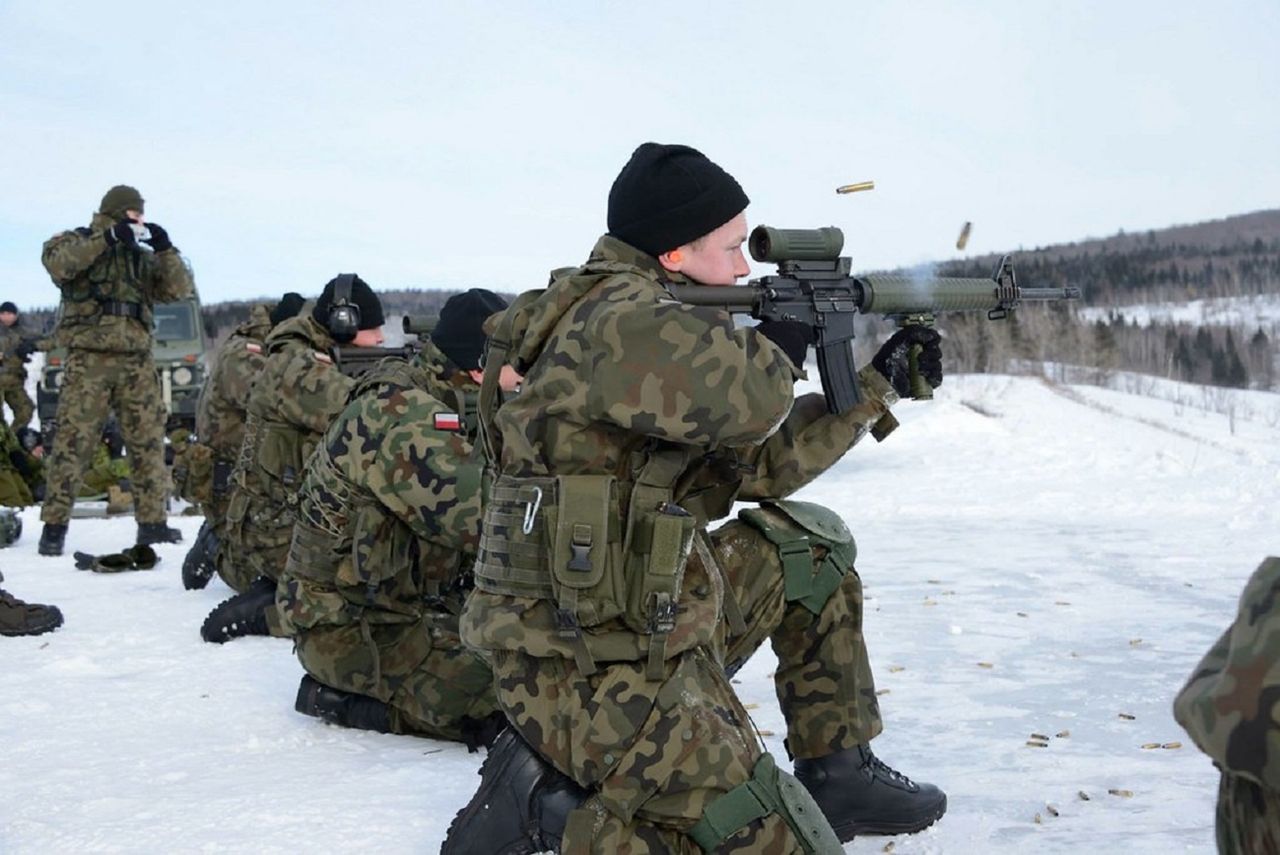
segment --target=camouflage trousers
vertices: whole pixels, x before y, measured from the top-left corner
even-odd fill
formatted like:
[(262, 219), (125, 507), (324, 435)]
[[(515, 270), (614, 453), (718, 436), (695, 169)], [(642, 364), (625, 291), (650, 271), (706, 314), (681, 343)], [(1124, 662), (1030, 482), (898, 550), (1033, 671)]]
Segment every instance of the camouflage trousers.
[(65, 362), (57, 413), (58, 426), (46, 468), (46, 495), (40, 519), (45, 523), (66, 524), (81, 483), (101, 441), (101, 431), (109, 412), (115, 412), (131, 464), (135, 517), (139, 523), (158, 523), (166, 520), (165, 502), (168, 480), (164, 462), (164, 437), (165, 413), (158, 375), (150, 353), (109, 353), (72, 348)]
[(1218, 850), (1221, 855), (1260, 855), (1280, 852), (1280, 794), (1245, 777), (1224, 771), (1221, 777), (1216, 819), (1216, 833)]
[(498, 710), (490, 668), (479, 656), (464, 648), (458, 635), (458, 617), (441, 611), (425, 613), (420, 620), (410, 623), (372, 623), (364, 621), (342, 625), (321, 625), (297, 631), (294, 648), (304, 669), (317, 680), (333, 688), (377, 698), (391, 706), (392, 732), (461, 741), (466, 727)]
[(238, 592), (244, 592), (257, 577), (262, 576), (278, 581), (286, 566), (296, 513), (292, 507), (275, 504), (268, 499), (233, 484), (228, 502), (224, 526), (224, 535), (217, 559), (217, 573), (227, 585)]
[(13, 413), (12, 429), (16, 431), (21, 428), (28, 426), (34, 414), (35, 406), (25, 389), (25, 376), (9, 375), (0, 378), (0, 395)]
[[(585, 677), (572, 659), (532, 657), (516, 651), (492, 651), (499, 704), (522, 736), (551, 762), (594, 793), (566, 832), (563, 850), (606, 853), (701, 852), (686, 833), (702, 816), (706, 805), (749, 779), (762, 750), (754, 729), (724, 670), (745, 661), (768, 637), (779, 659), (774, 685), (788, 726), (787, 746), (795, 757), (818, 757), (868, 741), (882, 728), (862, 632), (862, 591), (858, 576), (851, 568), (818, 614), (786, 600), (784, 575), (777, 549), (752, 526), (733, 520), (711, 536), (726, 583), (745, 619), (745, 631), (734, 632), (723, 619), (714, 647), (691, 649), (667, 661), (665, 680), (647, 681), (644, 662), (601, 663), (597, 672)], [(800, 844), (781, 818), (771, 814), (744, 827), (724, 842), (721, 852), (799, 852)], [(820, 547), (814, 549), (815, 564), (826, 555)]]

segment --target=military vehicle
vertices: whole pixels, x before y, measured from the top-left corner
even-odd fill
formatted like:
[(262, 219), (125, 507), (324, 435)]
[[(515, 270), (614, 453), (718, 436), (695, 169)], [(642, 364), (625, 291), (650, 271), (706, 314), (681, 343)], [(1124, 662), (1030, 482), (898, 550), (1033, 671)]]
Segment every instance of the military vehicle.
[[(190, 298), (172, 303), (158, 304), (154, 306), (154, 323), (155, 341), (153, 353), (160, 378), (167, 416), (166, 432), (182, 426), (194, 431), (197, 400), (207, 375), (208, 341), (201, 315), (199, 296), (193, 293)], [(64, 361), (66, 354), (62, 348), (48, 351), (37, 387), (37, 407), (46, 448), (50, 446), (52, 434), (56, 429), (56, 414)]]

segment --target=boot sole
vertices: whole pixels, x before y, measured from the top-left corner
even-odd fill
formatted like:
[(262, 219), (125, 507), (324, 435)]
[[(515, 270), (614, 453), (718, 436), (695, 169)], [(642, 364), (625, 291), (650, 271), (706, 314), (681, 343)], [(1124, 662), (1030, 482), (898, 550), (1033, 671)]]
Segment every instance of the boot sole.
[(946, 813), (947, 801), (945, 795), (934, 813), (927, 815), (923, 819), (908, 823), (865, 823), (853, 822), (833, 827), (839, 840), (843, 843), (851, 842), (857, 835), (872, 836), (888, 836), (907, 835), (917, 833), (933, 825)]

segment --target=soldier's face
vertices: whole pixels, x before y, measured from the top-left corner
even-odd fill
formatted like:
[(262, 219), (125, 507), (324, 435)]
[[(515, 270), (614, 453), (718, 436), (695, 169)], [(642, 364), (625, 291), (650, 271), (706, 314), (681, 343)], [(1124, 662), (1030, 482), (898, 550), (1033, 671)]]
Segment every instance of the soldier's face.
[(127, 218), (135, 222), (140, 224), (145, 222), (144, 216), (141, 212), (130, 209), (125, 212)]
[(702, 238), (659, 257), (660, 262), (669, 270), (678, 272), (704, 285), (719, 286), (733, 285), (740, 278), (749, 274), (749, 267), (741, 249), (747, 238), (747, 220), (744, 212)]
[(382, 345), (384, 341), (384, 336), (381, 326), (379, 328), (360, 330), (352, 341), (353, 345), (359, 347), (377, 347)]
[(7, 327), (14, 325), (17, 319), (17, 315), (10, 312), (0, 312), (0, 323)]

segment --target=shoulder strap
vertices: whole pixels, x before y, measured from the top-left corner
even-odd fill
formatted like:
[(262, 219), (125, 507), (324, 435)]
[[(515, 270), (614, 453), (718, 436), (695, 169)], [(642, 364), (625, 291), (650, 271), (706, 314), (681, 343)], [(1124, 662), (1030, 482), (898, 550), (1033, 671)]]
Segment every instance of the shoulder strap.
[(484, 374), (478, 397), (477, 413), (480, 427), (479, 436), (489, 467), (500, 467), (501, 439), (492, 421), (502, 401), (499, 380), (502, 366), (506, 363), (512, 346), (512, 331), (516, 316), (526, 306), (542, 294), (542, 289), (523, 293), (506, 309), (487, 345), (484, 361)]

